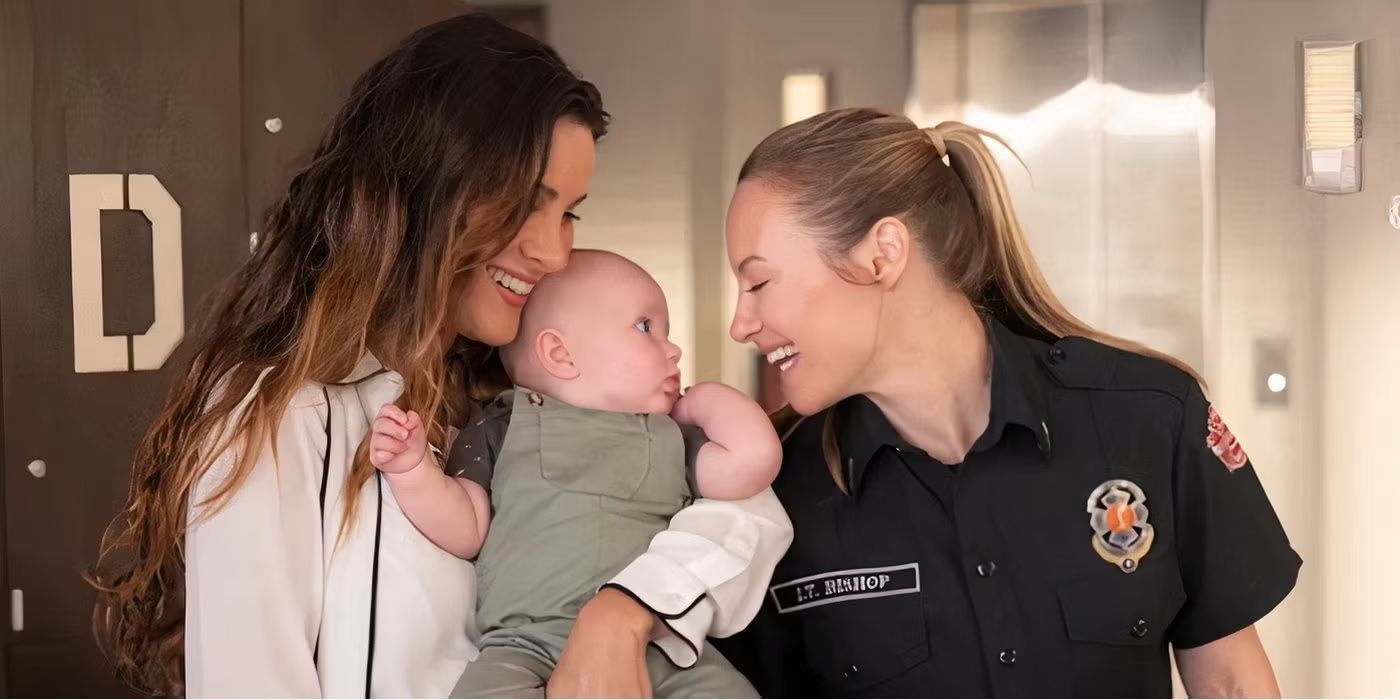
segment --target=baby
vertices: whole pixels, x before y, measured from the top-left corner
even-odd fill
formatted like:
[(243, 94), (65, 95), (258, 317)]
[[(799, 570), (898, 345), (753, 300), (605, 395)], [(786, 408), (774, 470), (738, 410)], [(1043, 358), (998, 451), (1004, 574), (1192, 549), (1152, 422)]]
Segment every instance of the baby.
[[(497, 397), (455, 438), (444, 471), (429, 451), (420, 419), (391, 405), (382, 410), (371, 436), (371, 461), (386, 474), (400, 507), (419, 530), (442, 548), (464, 558), (477, 557), (482, 652), (460, 679), (453, 697), (541, 697), (581, 606), (668, 526), (669, 519), (696, 496), (739, 501), (769, 487), (782, 461), (779, 441), (762, 409), (741, 392), (719, 383), (702, 383), (680, 395), (679, 348), (670, 342), (667, 304), (659, 284), (637, 265), (611, 252), (574, 251), (569, 267), (537, 284), (524, 310), (518, 340), (502, 349), (502, 359), (516, 388)], [(756, 697), (753, 688), (717, 652), (706, 647), (695, 666), (679, 670), (653, 647), (647, 654), (656, 697)]]

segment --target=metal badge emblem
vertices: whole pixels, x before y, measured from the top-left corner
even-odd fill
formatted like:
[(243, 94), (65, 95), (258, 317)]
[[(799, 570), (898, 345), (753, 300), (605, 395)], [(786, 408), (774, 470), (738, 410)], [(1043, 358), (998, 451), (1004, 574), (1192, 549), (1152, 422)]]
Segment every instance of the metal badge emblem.
[(1149, 513), (1144, 492), (1139, 486), (1129, 480), (1115, 479), (1103, 483), (1093, 491), (1087, 502), (1087, 510), (1090, 515), (1090, 525), (1094, 532), (1092, 546), (1102, 559), (1117, 566), (1125, 573), (1133, 573), (1151, 548), (1154, 537), (1154, 528), (1148, 522)]

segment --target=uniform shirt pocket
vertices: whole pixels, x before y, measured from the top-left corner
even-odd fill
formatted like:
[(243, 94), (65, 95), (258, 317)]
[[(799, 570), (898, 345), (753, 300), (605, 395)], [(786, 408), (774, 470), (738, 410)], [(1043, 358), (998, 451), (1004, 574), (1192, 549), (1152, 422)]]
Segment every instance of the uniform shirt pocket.
[[(917, 582), (917, 563), (903, 566), (828, 573), (812, 577), (798, 585), (817, 592), (817, 599), (811, 599), (809, 592), (802, 597), (810, 602), (798, 603), (798, 609), (784, 614), (802, 615), (805, 654), (812, 669), (836, 695), (853, 694), (866, 690), (878, 693), (878, 686), (927, 661), (930, 655), (927, 629)], [(789, 610), (798, 599), (794, 590), (779, 605)], [(783, 595), (775, 585), (775, 595), (781, 599)]]
[[(1100, 687), (1120, 694), (1130, 692), (1122, 685), (1124, 669), (1153, 667), (1151, 661), (1166, 653), (1166, 634), (1187, 599), (1180, 577), (1175, 569), (1125, 574), (1106, 568), (1100, 572), (1061, 585), (1057, 590), (1073, 664), (1073, 695), (1078, 696), (1093, 696)], [(1150, 686), (1149, 674), (1140, 674), (1144, 693)]]

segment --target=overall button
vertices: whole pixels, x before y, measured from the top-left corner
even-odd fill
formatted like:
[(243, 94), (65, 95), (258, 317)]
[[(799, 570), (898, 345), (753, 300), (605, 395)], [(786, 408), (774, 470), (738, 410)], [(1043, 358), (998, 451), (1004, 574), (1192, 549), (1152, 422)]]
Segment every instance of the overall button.
[(999, 653), (998, 659), (1001, 664), (1007, 666), (1014, 666), (1017, 660), (1017, 651), (1014, 649), (1006, 649)]
[(1049, 358), (1052, 364), (1058, 364), (1062, 362), (1066, 359), (1066, 355), (1065, 350), (1056, 344), (1049, 349)]
[(1133, 637), (1139, 639), (1146, 637), (1149, 632), (1149, 626), (1147, 621), (1143, 619), (1138, 619), (1132, 626), (1130, 632)]
[(982, 578), (990, 578), (997, 572), (997, 566), (995, 562), (990, 560), (978, 564), (976, 567), (977, 574)]

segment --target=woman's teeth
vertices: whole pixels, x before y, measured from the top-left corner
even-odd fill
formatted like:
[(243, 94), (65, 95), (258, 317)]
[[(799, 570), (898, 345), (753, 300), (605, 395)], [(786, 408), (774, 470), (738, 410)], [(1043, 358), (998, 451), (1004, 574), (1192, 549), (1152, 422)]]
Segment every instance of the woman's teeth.
[(767, 361), (772, 365), (796, 354), (795, 348), (791, 345), (787, 345), (776, 349), (768, 353), (766, 356)]
[(520, 280), (500, 269), (493, 267), (489, 267), (488, 270), (492, 279), (499, 285), (516, 294), (523, 296), (528, 296), (533, 289), (535, 285)]
[(775, 349), (767, 354), (766, 358), (769, 363), (777, 366), (780, 372), (787, 371), (795, 362), (795, 358), (798, 354), (793, 345), (788, 345)]

